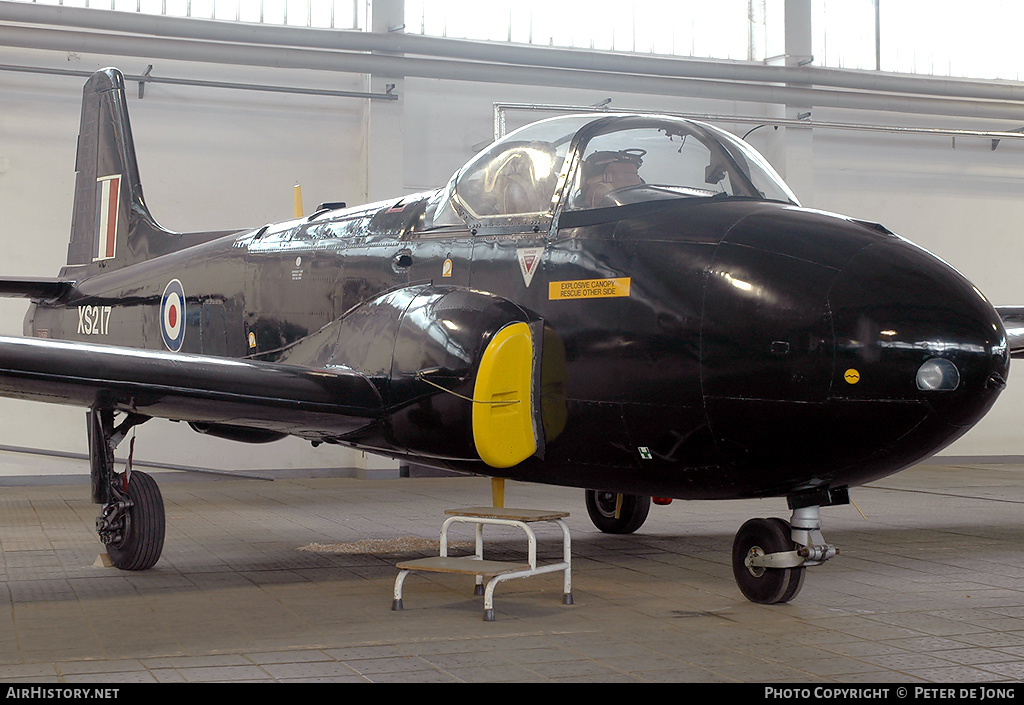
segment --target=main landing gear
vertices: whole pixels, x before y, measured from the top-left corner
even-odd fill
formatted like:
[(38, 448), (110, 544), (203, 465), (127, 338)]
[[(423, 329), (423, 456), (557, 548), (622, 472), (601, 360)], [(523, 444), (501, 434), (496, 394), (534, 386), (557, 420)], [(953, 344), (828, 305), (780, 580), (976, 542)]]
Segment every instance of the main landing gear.
[[(762, 604), (786, 603), (795, 598), (803, 585), (805, 568), (821, 564), (838, 553), (837, 549), (824, 541), (821, 531), (820, 507), (849, 503), (848, 488), (815, 490), (788, 497), (788, 502), (793, 515), (790, 522), (777, 518), (755, 518), (744, 523), (735, 536), (732, 551), (733, 574), (741, 593), (750, 601)], [(650, 505), (650, 497), (587, 490), (586, 503), (589, 515), (597, 528), (606, 533), (631, 533), (640, 528), (647, 516)]]
[(124, 570), (145, 570), (155, 565), (161, 555), (165, 532), (165, 516), (162, 496), (154, 479), (145, 473), (131, 470), (130, 462), (123, 473), (117, 473), (114, 468), (114, 451), (133, 427), (146, 421), (149, 417), (130, 413), (115, 427), (114, 413), (111, 409), (93, 408), (87, 415), (90, 461), (90, 470), (93, 502), (104, 505), (96, 522), (97, 532), (113, 565)]
[(627, 534), (635, 532), (647, 520), (651, 502), (651, 497), (592, 490), (586, 490), (586, 506), (590, 517), (595, 526), (604, 533)]

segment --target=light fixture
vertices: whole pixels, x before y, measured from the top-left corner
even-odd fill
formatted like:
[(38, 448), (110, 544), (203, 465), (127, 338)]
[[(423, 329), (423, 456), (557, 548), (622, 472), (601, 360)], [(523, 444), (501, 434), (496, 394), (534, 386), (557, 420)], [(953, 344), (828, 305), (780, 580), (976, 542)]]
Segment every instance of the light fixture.
[(960, 375), (955, 365), (949, 360), (942, 358), (931, 358), (923, 363), (918, 370), (916, 376), (917, 388), (923, 391), (951, 391), (957, 389), (960, 379)]

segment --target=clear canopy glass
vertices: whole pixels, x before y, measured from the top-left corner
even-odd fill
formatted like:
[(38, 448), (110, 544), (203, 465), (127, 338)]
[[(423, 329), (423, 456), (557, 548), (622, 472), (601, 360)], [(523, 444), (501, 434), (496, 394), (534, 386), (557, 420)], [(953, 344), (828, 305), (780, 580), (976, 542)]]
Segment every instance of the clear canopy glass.
[(763, 157), (745, 143), (726, 132), (703, 124), (665, 118), (647, 118), (637, 116), (595, 125), (596, 131), (580, 147), (580, 167), (576, 170), (567, 193), (566, 209), (581, 209), (613, 206), (639, 202), (677, 198), (722, 198), (735, 197), (796, 202), (796, 198)]
[(550, 218), (556, 211), (611, 207), (654, 200), (708, 198), (743, 198), (797, 203), (797, 199), (767, 161), (743, 141), (716, 127), (681, 119), (635, 115), (575, 115), (544, 120), (522, 127), (486, 148), (455, 174), (449, 184), (435, 198), (429, 213), (434, 226), (457, 224), (460, 220), (471, 223), (504, 222)]

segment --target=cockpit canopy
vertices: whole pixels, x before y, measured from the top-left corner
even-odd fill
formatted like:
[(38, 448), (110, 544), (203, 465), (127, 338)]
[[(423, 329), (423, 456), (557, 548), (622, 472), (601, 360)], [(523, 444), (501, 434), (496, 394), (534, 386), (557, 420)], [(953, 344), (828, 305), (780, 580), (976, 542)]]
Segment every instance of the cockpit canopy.
[(427, 227), (467, 224), (471, 226), (546, 225), (560, 211), (603, 208), (664, 199), (743, 198), (798, 203), (796, 197), (763, 157), (743, 141), (710, 125), (672, 117), (576, 115), (546, 119), (520, 128), (485, 149), (464, 166), (432, 200), (427, 213)]

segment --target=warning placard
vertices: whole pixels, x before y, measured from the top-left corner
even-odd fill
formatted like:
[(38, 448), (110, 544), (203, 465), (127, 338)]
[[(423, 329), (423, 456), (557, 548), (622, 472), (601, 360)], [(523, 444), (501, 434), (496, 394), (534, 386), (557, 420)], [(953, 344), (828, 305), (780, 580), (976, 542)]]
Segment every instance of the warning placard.
[(549, 282), (549, 300), (564, 299), (583, 299), (621, 297), (628, 297), (630, 293), (630, 277), (618, 278)]

